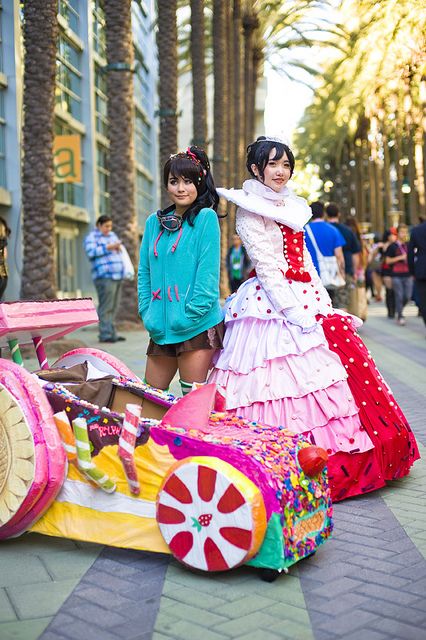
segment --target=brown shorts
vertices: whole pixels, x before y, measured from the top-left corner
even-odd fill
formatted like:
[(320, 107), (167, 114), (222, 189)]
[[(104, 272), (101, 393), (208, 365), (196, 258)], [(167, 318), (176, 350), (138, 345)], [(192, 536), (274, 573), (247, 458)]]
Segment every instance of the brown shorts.
[(172, 344), (159, 345), (150, 339), (146, 353), (149, 356), (160, 356), (177, 357), (183, 353), (202, 349), (215, 350), (223, 348), (224, 324), (223, 321), (215, 326), (199, 334), (188, 340)]

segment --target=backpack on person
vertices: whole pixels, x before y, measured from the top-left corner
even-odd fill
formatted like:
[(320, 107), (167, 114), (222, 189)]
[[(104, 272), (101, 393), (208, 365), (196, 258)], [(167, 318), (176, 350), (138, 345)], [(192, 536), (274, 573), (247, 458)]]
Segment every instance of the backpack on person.
[(314, 235), (308, 224), (305, 229), (311, 241), (315, 251), (319, 268), (319, 275), (323, 285), (327, 289), (336, 289), (345, 286), (345, 280), (340, 271), (336, 256), (325, 256), (321, 253)]

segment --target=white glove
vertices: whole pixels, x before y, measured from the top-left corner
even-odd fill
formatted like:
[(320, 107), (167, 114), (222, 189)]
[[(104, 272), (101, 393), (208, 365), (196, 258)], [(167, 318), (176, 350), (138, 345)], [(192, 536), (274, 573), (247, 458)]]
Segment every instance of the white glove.
[(316, 329), (317, 324), (317, 320), (312, 314), (308, 313), (303, 309), (299, 306), (297, 306), (282, 310), (287, 321), (301, 328), (303, 333), (308, 333)]

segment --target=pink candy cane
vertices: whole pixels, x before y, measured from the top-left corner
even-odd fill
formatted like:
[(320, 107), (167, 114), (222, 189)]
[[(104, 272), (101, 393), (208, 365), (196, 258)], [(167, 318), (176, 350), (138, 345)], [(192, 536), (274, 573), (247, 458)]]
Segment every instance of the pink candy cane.
[(122, 430), (119, 439), (118, 454), (122, 464), (131, 493), (138, 496), (140, 492), (140, 486), (137, 475), (137, 471), (134, 456), (135, 445), (139, 420), (141, 412), (141, 406), (133, 404), (126, 404), (125, 416), (123, 422)]
[(37, 358), (41, 369), (48, 369), (49, 366), (44, 346), (43, 342), (41, 337), (33, 337), (33, 342), (35, 349)]

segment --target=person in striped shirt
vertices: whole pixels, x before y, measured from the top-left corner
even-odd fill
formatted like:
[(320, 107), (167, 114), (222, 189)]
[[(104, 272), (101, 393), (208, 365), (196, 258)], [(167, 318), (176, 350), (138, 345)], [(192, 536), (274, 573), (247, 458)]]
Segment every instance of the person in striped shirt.
[(114, 322), (119, 303), (121, 286), (124, 278), (124, 267), (121, 252), (122, 242), (112, 230), (113, 226), (112, 219), (106, 215), (101, 215), (96, 222), (96, 228), (87, 235), (84, 241), (84, 249), (91, 263), (92, 277), (98, 294), (99, 342), (113, 343), (126, 339), (117, 335)]

